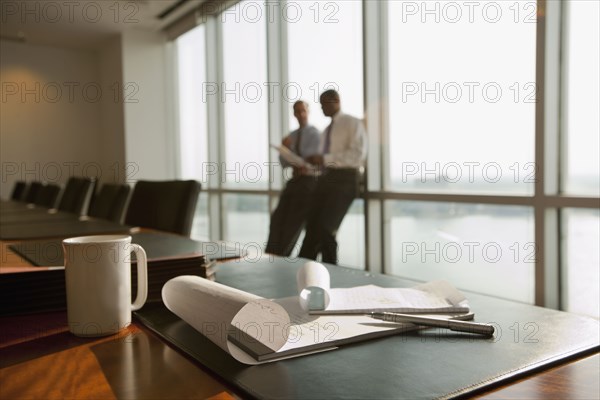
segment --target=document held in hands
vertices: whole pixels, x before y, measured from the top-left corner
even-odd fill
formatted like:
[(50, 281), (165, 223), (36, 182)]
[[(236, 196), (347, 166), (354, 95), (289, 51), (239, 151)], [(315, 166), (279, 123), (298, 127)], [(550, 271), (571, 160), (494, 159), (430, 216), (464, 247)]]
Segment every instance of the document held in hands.
[(296, 154), (291, 151), (290, 149), (283, 145), (276, 145), (272, 144), (269, 146), (275, 149), (280, 153), (282, 158), (294, 166), (299, 167), (307, 167), (312, 165), (307, 163), (303, 158)]
[(310, 163), (305, 160), (301, 157), (290, 150), (290, 149), (283, 145), (275, 145), (271, 144), (270, 147), (271, 147), (278, 151), (282, 159), (286, 161), (294, 167), (298, 168), (302, 168), (302, 174), (312, 176), (319, 176), (323, 173), (323, 168), (319, 166)]

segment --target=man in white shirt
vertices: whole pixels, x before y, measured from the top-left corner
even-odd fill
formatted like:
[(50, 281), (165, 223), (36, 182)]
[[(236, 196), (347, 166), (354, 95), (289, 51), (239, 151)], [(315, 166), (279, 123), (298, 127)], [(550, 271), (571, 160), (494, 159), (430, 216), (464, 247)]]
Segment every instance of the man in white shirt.
[(307, 220), (306, 235), (299, 256), (304, 258), (315, 259), (320, 252), (323, 262), (337, 264), (337, 243), (336, 238), (337, 232), (345, 215), (358, 193), (358, 189), (360, 169), (364, 166), (367, 149), (366, 131), (361, 120), (341, 112), (340, 96), (335, 90), (327, 90), (319, 96), (323, 114), (333, 119), (322, 136), (321, 143), (321, 154), (305, 158), (309, 163), (323, 167), (323, 174), (318, 178)]

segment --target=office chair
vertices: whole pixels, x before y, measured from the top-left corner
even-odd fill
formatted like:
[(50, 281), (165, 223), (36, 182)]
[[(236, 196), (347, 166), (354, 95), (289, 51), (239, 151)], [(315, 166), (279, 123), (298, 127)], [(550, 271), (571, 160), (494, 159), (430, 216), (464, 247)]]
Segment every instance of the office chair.
[(53, 184), (46, 184), (41, 187), (38, 192), (34, 201), (33, 202), (35, 205), (47, 208), (54, 208), (56, 204), (57, 199), (61, 189), (60, 186)]
[(79, 215), (85, 215), (88, 209), (88, 208), (92, 194), (94, 191), (96, 182), (95, 178), (71, 177), (67, 182), (58, 206), (58, 210), (73, 213)]
[(36, 199), (39, 192), (43, 186), (44, 185), (40, 182), (36, 181), (30, 183), (28, 188), (25, 194), (24, 195), (24, 202), (30, 204), (34, 203), (35, 199)]
[(196, 205), (201, 187), (199, 182), (192, 180), (188, 181), (137, 181), (128, 208), (125, 220), (126, 225), (145, 227), (190, 236)]
[(27, 190), (27, 186), (26, 182), (22, 181), (16, 181), (14, 185), (10, 198), (11, 200), (16, 201), (23, 201), (24, 199), (25, 194)]
[(88, 215), (92, 217), (104, 219), (119, 223), (122, 222), (126, 205), (131, 189), (129, 185), (125, 184), (104, 184), (93, 199), (90, 205)]

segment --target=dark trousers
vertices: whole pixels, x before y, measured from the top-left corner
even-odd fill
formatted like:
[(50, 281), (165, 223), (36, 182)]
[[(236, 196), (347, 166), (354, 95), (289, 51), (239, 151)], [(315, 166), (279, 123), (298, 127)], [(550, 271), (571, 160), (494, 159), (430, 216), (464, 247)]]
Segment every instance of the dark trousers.
[(288, 181), (284, 189), (281, 194), (277, 207), (271, 216), (269, 236), (266, 247), (265, 252), (286, 257), (290, 255), (305, 224), (313, 194), (317, 181), (316, 177), (308, 176), (296, 176)]
[(318, 254), (322, 253), (322, 262), (337, 264), (337, 255), (338, 245), (336, 239), (337, 232), (347, 211), (358, 194), (358, 172), (353, 169), (327, 169), (320, 178), (319, 176), (307, 220), (306, 233), (299, 256), (315, 260)]

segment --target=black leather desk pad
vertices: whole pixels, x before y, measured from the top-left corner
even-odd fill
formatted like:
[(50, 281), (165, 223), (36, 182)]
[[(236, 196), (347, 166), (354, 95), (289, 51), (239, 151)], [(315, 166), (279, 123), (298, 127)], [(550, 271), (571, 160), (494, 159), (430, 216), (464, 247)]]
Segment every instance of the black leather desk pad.
[[(243, 257), (247, 254), (239, 245), (222, 242), (200, 242), (179, 235), (157, 232), (141, 232), (132, 234), (132, 242), (141, 245), (146, 251), (149, 260), (167, 259), (175, 257), (179, 258), (186, 254), (201, 254), (212, 260), (223, 260)], [(44, 241), (28, 241), (11, 245), (8, 247), (23, 257), (35, 266), (64, 266), (62, 247), (62, 240), (46, 240)], [(132, 255), (134, 261), (136, 256)]]
[[(421, 399), (463, 397), (491, 387), (505, 384), (511, 380), (565, 361), (578, 355), (597, 352), (599, 347), (599, 323), (595, 319), (466, 292), (477, 321), (494, 323), (498, 333), (492, 340), (443, 330), (428, 329), (345, 346), (336, 350), (258, 366), (248, 366), (239, 363), (160, 304), (149, 304), (135, 314), (137, 319), (164, 339), (218, 375), (243, 395), (256, 398), (341, 399)], [(217, 267), (216, 277), (218, 282), (268, 298), (284, 297), (296, 294), (296, 271), (306, 260), (289, 261), (274, 257), (258, 261), (240, 260), (228, 262)], [(348, 287), (370, 283), (388, 287), (410, 287), (416, 282), (339, 267), (329, 266), (332, 287)]]
[(51, 223), (45, 222), (41, 222), (22, 224), (16, 224), (0, 225), (0, 239), (5, 240), (23, 240), (49, 238), (64, 238), (68, 237), (110, 233), (127, 233), (130, 227), (109, 221), (95, 219), (83, 221), (76, 220), (70, 221), (58, 221)]

